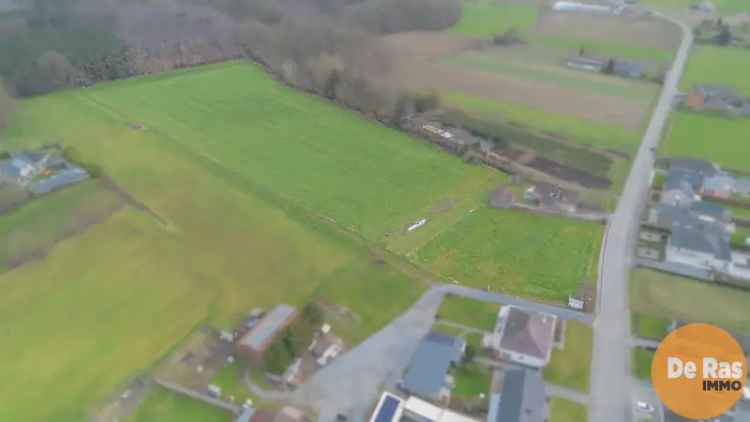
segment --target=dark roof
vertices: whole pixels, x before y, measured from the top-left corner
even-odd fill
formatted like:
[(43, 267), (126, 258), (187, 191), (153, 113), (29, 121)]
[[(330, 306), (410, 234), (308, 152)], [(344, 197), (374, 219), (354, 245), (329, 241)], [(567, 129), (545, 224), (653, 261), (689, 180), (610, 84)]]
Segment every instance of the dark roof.
[(688, 224), (690, 222), (695, 218), (687, 209), (681, 207), (660, 203), (654, 207), (657, 216), (655, 224), (658, 227), (665, 230), (671, 230), (674, 223), (678, 222), (682, 225)]
[(273, 422), (276, 416), (275, 412), (264, 410), (256, 410), (251, 418), (251, 422)]
[(248, 407), (243, 407), (241, 412), (235, 420), (235, 422), (249, 422), (254, 419), (253, 418), (254, 413), (255, 415), (256, 410), (255, 408), (251, 406), (246, 406)]
[(723, 229), (719, 224), (703, 221), (693, 218), (692, 221), (678, 221), (673, 224), (670, 242), (671, 245), (680, 249), (685, 249), (710, 254), (719, 259), (725, 261), (731, 261), (731, 252), (729, 236), (725, 233)]
[(678, 415), (674, 413), (670, 410), (664, 406), (664, 422), (734, 422), (735, 418), (728, 414), (723, 415), (717, 418), (708, 419), (700, 420), (688, 419)]
[(381, 404), (379, 408), (377, 413), (374, 418), (374, 422), (391, 422), (393, 419), (401, 403), (401, 401), (397, 398), (389, 394), (384, 396)]
[(505, 372), (499, 407), (495, 420), (490, 422), (544, 422), (547, 416), (545, 387), (539, 371), (527, 369), (512, 369)]
[(717, 167), (710, 162), (704, 160), (688, 158), (672, 158), (670, 161), (670, 170), (685, 170), (699, 173), (704, 177), (715, 175), (718, 171)]
[(678, 189), (686, 191), (686, 185), (694, 192), (700, 191), (703, 185), (704, 176), (700, 172), (684, 169), (675, 169), (673, 166), (668, 173), (663, 187), (662, 189), (668, 191)]
[(621, 60), (614, 60), (614, 72), (619, 75), (624, 76), (634, 77), (638, 77), (642, 76), (645, 72), (644, 66), (640, 63), (631, 61)]
[(730, 98), (739, 96), (738, 91), (734, 88), (730, 86), (718, 85), (697, 85), (694, 89), (701, 92), (708, 97), (726, 97)]
[(690, 209), (692, 212), (699, 216), (705, 216), (714, 218), (723, 222), (731, 222), (732, 218), (731, 212), (727, 209), (715, 203), (706, 201), (700, 201), (693, 204)]
[(431, 331), (420, 343), (405, 374), (403, 382), (403, 388), (413, 394), (429, 398), (439, 393), (445, 383), (445, 378), (452, 363), (457, 363), (461, 360), (465, 344), (463, 339)]
[(524, 310), (514, 306), (510, 306), (506, 317), (499, 348), (535, 357), (541, 359), (546, 359), (549, 355), (554, 342), (554, 336), (556, 321), (556, 317), (552, 315), (544, 313)]
[(268, 346), (275, 335), (282, 329), (295, 317), (297, 313), (295, 308), (286, 304), (280, 304), (271, 311), (266, 314), (258, 324), (254, 326), (251, 330), (240, 339), (240, 345), (244, 346), (257, 351), (263, 351)]
[(605, 59), (593, 57), (580, 56), (576, 56), (568, 59), (568, 63), (576, 65), (583, 65), (588, 66), (603, 67), (607, 62)]

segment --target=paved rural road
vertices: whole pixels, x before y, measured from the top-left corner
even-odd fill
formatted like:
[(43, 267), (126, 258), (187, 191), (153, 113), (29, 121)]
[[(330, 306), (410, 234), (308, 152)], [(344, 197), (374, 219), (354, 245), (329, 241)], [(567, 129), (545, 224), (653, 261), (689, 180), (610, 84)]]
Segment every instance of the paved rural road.
[(346, 414), (352, 422), (364, 422), (383, 389), (395, 391), (396, 386), (422, 338), (429, 332), (445, 295), (452, 294), (486, 302), (509, 305), (513, 304), (551, 313), (565, 319), (574, 319), (591, 325), (592, 319), (590, 315), (564, 308), (530, 302), (510, 296), (447, 284), (438, 284), (429, 289), (411, 308), (384, 328), (347, 353), (335, 360), (327, 367), (319, 371), (289, 397), (292, 401), (319, 409), (319, 422), (334, 422), (338, 413)]
[(657, 15), (680, 26), (683, 32), (683, 38), (672, 67), (666, 77), (660, 97), (635, 159), (618, 205), (606, 232), (598, 290), (597, 313), (594, 325), (594, 343), (591, 385), (591, 405), (589, 409), (589, 422), (625, 422), (631, 420), (630, 359), (630, 319), (628, 299), (628, 283), (631, 258), (639, 221), (638, 215), (646, 198), (651, 173), (654, 163), (654, 152), (659, 142), (671, 110), (673, 97), (678, 93), (678, 86), (693, 40), (692, 31), (684, 24), (665, 16)]

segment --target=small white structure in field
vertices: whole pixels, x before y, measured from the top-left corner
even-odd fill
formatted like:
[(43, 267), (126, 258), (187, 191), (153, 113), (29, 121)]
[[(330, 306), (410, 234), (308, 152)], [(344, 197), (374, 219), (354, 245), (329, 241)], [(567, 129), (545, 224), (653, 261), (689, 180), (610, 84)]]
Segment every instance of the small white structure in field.
[(570, 1), (557, 1), (553, 6), (553, 10), (560, 12), (579, 12), (597, 14), (615, 14), (615, 10), (610, 6), (591, 4), (582, 3)]
[(331, 360), (337, 357), (341, 353), (342, 349), (341, 345), (336, 344), (332, 344), (328, 349), (327, 348), (321, 357), (317, 361), (318, 365), (325, 366)]
[(320, 330), (322, 334), (328, 334), (331, 330), (331, 326), (328, 324), (323, 324)]
[(212, 385), (208, 385), (207, 389), (209, 395), (215, 398), (219, 398), (221, 395), (221, 389), (219, 386), (211, 384)]
[(437, 135), (443, 137), (441, 138), (449, 139), (453, 138), (453, 134), (449, 132), (435, 126), (431, 125), (423, 125), (423, 129), (429, 132)]
[(427, 219), (423, 218), (424, 219), (421, 219), (414, 224), (408, 227), (407, 230), (409, 232), (413, 231), (423, 226), (427, 223)]
[(234, 342), (234, 335), (231, 331), (221, 330), (220, 333), (220, 339), (223, 341), (230, 343)]

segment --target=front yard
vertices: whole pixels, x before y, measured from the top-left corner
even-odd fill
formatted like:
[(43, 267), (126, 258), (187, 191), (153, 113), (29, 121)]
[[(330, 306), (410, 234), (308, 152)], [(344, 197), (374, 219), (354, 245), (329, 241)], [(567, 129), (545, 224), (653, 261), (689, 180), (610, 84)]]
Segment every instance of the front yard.
[(567, 321), (566, 326), (564, 350), (553, 349), (551, 361), (543, 371), (544, 379), (549, 382), (583, 392), (589, 392), (590, 372), (590, 367), (592, 356), (593, 332), (590, 326), (574, 321)]

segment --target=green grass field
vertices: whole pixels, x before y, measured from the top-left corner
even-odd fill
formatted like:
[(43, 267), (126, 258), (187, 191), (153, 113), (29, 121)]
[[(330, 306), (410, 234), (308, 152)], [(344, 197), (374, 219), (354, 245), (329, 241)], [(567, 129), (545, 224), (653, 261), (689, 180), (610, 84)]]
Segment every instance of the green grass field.
[(631, 350), (632, 370), (634, 376), (638, 379), (644, 381), (651, 381), (651, 368), (655, 352), (647, 349), (636, 347)]
[(715, 324), (729, 329), (744, 333), (750, 333), (750, 313), (746, 312), (750, 304), (750, 292), (695, 280), (678, 277), (663, 273), (644, 269), (636, 269), (631, 276), (630, 298), (631, 308), (634, 312), (647, 314), (664, 319), (679, 319), (695, 322), (703, 322)]
[[(466, 164), (451, 156), (323, 101), (279, 85), (256, 67), (242, 63), (229, 63), (113, 83), (24, 101), (4, 144), (9, 150), (57, 141), (78, 149), (85, 161), (98, 163), (108, 175), (151, 211), (146, 213), (127, 206), (102, 223), (55, 246), (45, 259), (0, 275), (0, 332), (5, 334), (0, 360), (14, 363), (1, 369), (7, 381), (0, 391), (10, 404), (0, 407), (0, 420), (81, 420), (125, 380), (148, 369), (197, 326), (204, 323), (229, 326), (252, 308), (284, 302), (300, 305), (314, 299), (347, 307), (358, 317), (355, 327), (345, 334), (349, 341), (359, 341), (388, 322), (415, 301), (424, 288), (401, 260), (366, 245), (357, 235), (377, 241), (439, 202), (456, 195), (474, 180), (484, 183), (495, 172)], [(144, 124), (144, 131), (130, 128), (132, 122)], [(319, 215), (335, 218), (338, 227)], [(45, 406), (39, 406), (39, 396), (46, 397)], [(353, 228), (353, 235), (339, 227)]]
[(531, 4), (502, 4), (488, 0), (462, 0), (462, 17), (456, 25), (450, 29), (453, 32), (464, 35), (480, 37), (487, 37), (513, 29), (524, 30), (533, 26), (537, 20), (537, 7)]
[(31, 257), (40, 257), (58, 241), (85, 228), (89, 225), (97, 222), (116, 210), (120, 205), (120, 201), (115, 193), (101, 188), (95, 181), (86, 181), (77, 185), (33, 199), (22, 207), (0, 217), (0, 271), (4, 271), (11, 267), (22, 263)]
[(589, 388), (593, 339), (593, 331), (590, 327), (575, 321), (566, 321), (565, 343), (563, 350), (553, 350), (551, 361), (543, 370), (544, 379), (549, 382), (588, 393)]
[(587, 408), (581, 404), (556, 397), (552, 397), (549, 403), (549, 408), (550, 422), (587, 422)]
[(669, 128), (659, 150), (661, 154), (667, 156), (686, 156), (710, 160), (725, 168), (743, 171), (750, 171), (750, 164), (746, 158), (750, 153), (750, 143), (746, 142), (746, 135), (750, 129), (750, 119), (724, 117), (710, 114), (703, 114), (685, 111), (679, 111), (672, 114)]
[[(734, 15), (743, 12), (750, 12), (750, 4), (745, 0), (714, 0), (712, 3), (717, 6), (718, 11), (723, 15)], [(644, 0), (644, 3), (658, 8), (667, 10), (671, 9), (676, 10), (685, 10), (696, 2), (692, 0)]]
[(600, 225), (568, 219), (544, 216), (516, 211), (482, 208), (469, 215), (429, 243), (418, 253), (417, 260), (444, 277), (457, 280), (463, 284), (480, 288), (490, 287), (496, 291), (562, 303), (585, 280), (596, 280), (597, 261), (603, 229)]
[(487, 331), (491, 331), (494, 329), (500, 307), (499, 305), (474, 300), (454, 295), (446, 295), (439, 309), (438, 314), (442, 319), (454, 322)]
[(656, 340), (661, 340), (668, 333), (669, 325), (672, 321), (668, 319), (658, 318), (643, 314), (632, 314), (633, 326), (634, 333), (638, 336), (642, 338)]
[(661, 63), (670, 62), (674, 55), (674, 50), (667, 48), (659, 48), (640, 45), (632, 42), (620, 42), (609, 40), (604, 37), (597, 38), (589, 37), (585, 38), (569, 36), (555, 36), (539, 34), (535, 34), (529, 39), (533, 42), (549, 47), (553, 47), (567, 50), (569, 52), (576, 52), (583, 48), (586, 50), (587, 54), (614, 56), (624, 59)]
[(245, 369), (244, 365), (237, 361), (231, 364), (227, 364), (221, 368), (211, 381), (211, 384), (221, 387), (222, 399), (228, 400), (233, 397), (234, 403), (243, 404), (248, 398), (257, 403), (257, 399), (250, 393), (243, 380)]
[[(686, 91), (698, 84), (721, 84), (733, 86), (745, 95), (750, 95), (750, 81), (747, 77), (747, 69), (750, 64), (750, 59), (746, 49), (701, 45), (694, 48), (689, 59), (685, 74), (681, 83), (681, 88)], [(749, 12), (750, 10), (750, 2), (746, 2)]]
[(163, 422), (228, 422), (232, 420), (232, 414), (203, 403), (169, 391), (160, 387), (153, 387), (148, 393), (144, 401), (135, 413), (127, 422), (152, 422), (156, 421)]

